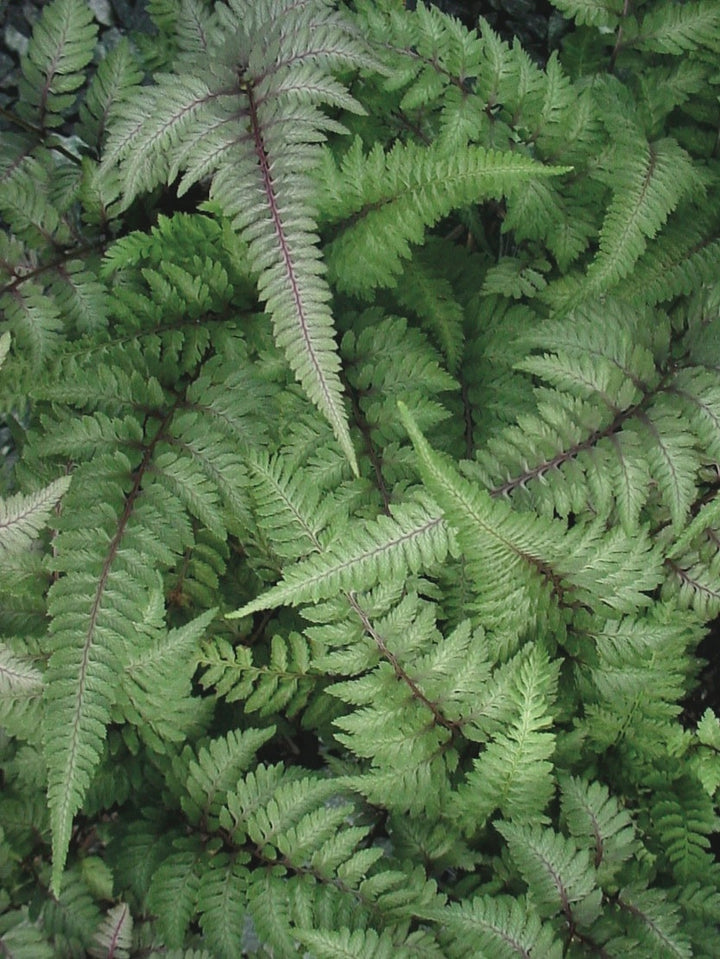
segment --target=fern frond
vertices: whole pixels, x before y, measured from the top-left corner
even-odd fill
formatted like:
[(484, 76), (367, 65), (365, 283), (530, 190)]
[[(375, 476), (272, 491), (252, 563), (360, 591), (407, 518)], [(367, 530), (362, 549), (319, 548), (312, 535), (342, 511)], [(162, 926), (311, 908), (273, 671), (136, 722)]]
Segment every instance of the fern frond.
[(0, 501), (0, 563), (9, 554), (25, 550), (46, 524), (53, 510), (70, 486), (71, 477), (66, 476), (59, 478), (45, 488), (31, 495), (16, 494), (8, 499)]
[(246, 954), (243, 944), (246, 917), (248, 880), (250, 874), (245, 864), (246, 856), (242, 854), (233, 860), (228, 855), (220, 853), (212, 858), (202, 873), (197, 894), (197, 909), (204, 939), (217, 959), (239, 959)]
[[(720, 242), (717, 238), (718, 228), (718, 206), (709, 199), (700, 209), (681, 203), (663, 231), (662, 243), (650, 245), (636, 263), (632, 275), (632, 283), (628, 277), (620, 286), (623, 296), (629, 299), (640, 296), (649, 304), (665, 302), (677, 296), (691, 294), (715, 278), (714, 268), (720, 254)], [(687, 209), (687, 215), (681, 215)]]
[(542, 921), (526, 900), (519, 897), (479, 895), (462, 904), (452, 903), (443, 915), (443, 922), (446, 926), (443, 939), (451, 959), (480, 959), (515, 959), (519, 956), (541, 955), (550, 959), (559, 959), (563, 954), (564, 948), (551, 925)]
[[(712, 462), (720, 449), (720, 399), (715, 378), (693, 365), (667, 375), (668, 345), (640, 332), (637, 313), (626, 302), (607, 300), (603, 307), (589, 306), (572, 313), (572, 323), (557, 321), (540, 324), (527, 340), (544, 352), (517, 362), (515, 366), (557, 386), (555, 390), (542, 388), (535, 391), (535, 412), (520, 414), (518, 425), (494, 434), (478, 456), (481, 476), (494, 495), (509, 494), (520, 505), (528, 504), (541, 513), (566, 515), (589, 508), (600, 517), (617, 516), (624, 530), (631, 536), (648, 504), (662, 503), (677, 530), (683, 526), (702, 481), (702, 466)], [(600, 338), (598, 322), (602, 315), (604, 335)]]
[[(309, 170), (326, 129), (341, 129), (319, 109), (325, 103), (360, 112), (362, 108), (329, 73), (339, 65), (370, 63), (369, 57), (343, 17), (321, 0), (306, 4), (279, 4), (265, 10), (267, 20), (261, 21), (253, 5), (245, 2), (217, 9), (225, 27), (221, 40), (210, 31), (208, 57), (220, 59), (212, 77), (200, 72), (160, 76), (153, 88), (143, 88), (128, 101), (109, 141), (105, 164), (121, 163), (126, 204), (138, 193), (185, 171), (180, 190), (185, 191), (197, 180), (212, 175), (211, 192), (248, 243), (248, 258), (258, 277), (258, 290), (273, 320), (276, 341), (311, 400), (325, 414), (355, 472), (357, 466), (343, 407), (329, 291), (317, 245)], [(225, 36), (235, 36), (235, 42), (226, 46)]]
[[(210, 609), (182, 627), (165, 633), (159, 628), (147, 628), (148, 635), (142, 648), (126, 653), (121, 659), (123, 671), (120, 689), (117, 694), (119, 707), (125, 718), (139, 727), (144, 737), (150, 744), (160, 748), (162, 743), (183, 741), (206, 711), (201, 702), (191, 697), (191, 680), (196, 668), (199, 651), (199, 642), (216, 613), (217, 609)], [(154, 600), (162, 602), (162, 595), (156, 592)]]
[(533, 610), (533, 601), (552, 580), (550, 560), (559, 548), (563, 533), (560, 527), (528, 513), (514, 513), (506, 503), (494, 501), (485, 490), (474, 486), (460, 475), (448, 459), (432, 450), (404, 406), (399, 404), (400, 414), (418, 455), (421, 473), (430, 492), (436, 497), (451, 527), (457, 529), (458, 541), (465, 556), (477, 569), (478, 611), (482, 611), (484, 625), (488, 628), (522, 629), (538, 612)]
[(99, 150), (104, 143), (108, 128), (117, 114), (120, 104), (142, 80), (142, 74), (137, 63), (128, 40), (124, 38), (114, 47), (100, 63), (88, 87), (79, 111), (80, 117), (78, 132), (88, 145)]
[[(62, 530), (57, 537), (55, 566), (61, 574), (50, 591), (49, 610), (53, 617), (51, 657), (47, 672), (45, 737), (49, 769), (49, 801), (52, 808), (55, 858), (53, 884), (58, 889), (72, 821), (100, 758), (104, 731), (115, 699), (124, 649), (135, 648), (135, 616), (148, 607), (148, 597), (158, 588), (154, 567), (170, 565), (191, 541), (189, 525), (176, 499), (171, 500), (158, 484), (151, 484), (140, 494), (141, 477), (148, 479), (149, 456), (143, 461), (133, 481), (131, 463), (120, 453), (99, 455), (76, 471), (83, 520)], [(89, 482), (100, 500), (88, 504), (85, 482)], [(116, 604), (135, 612), (133, 616), (118, 614)], [(166, 531), (159, 539), (153, 532), (159, 522)]]
[(63, 890), (58, 897), (49, 897), (44, 900), (42, 911), (42, 922), (47, 934), (52, 937), (57, 951), (64, 952), (69, 955), (87, 953), (93, 941), (94, 936), (102, 920), (99, 907), (87, 883), (78, 869), (72, 869), (67, 875)]
[(6, 955), (11, 956), (15, 959), (54, 959), (57, 953), (54, 947), (48, 942), (46, 934), (39, 923), (31, 919), (28, 914), (28, 910), (25, 908), (7, 912), (3, 915), (0, 930), (0, 945)]
[(205, 652), (200, 663), (207, 668), (201, 680), (205, 688), (212, 688), (229, 702), (242, 701), (245, 713), (258, 712), (261, 717), (270, 716), (282, 709), (288, 717), (295, 716), (305, 705), (313, 687), (310, 650), (306, 639), (299, 633), (291, 632), (287, 638), (275, 633), (270, 642), (269, 653), (262, 649), (254, 658), (251, 650), (243, 646), (232, 647), (225, 640), (219, 640)]
[(313, 555), (286, 569), (281, 582), (263, 595), (230, 614), (228, 618), (237, 618), (278, 605), (298, 605), (330, 597), (343, 590), (365, 590), (382, 580), (391, 580), (409, 569), (415, 572), (422, 568), (433, 567), (442, 562), (451, 547), (451, 539), (443, 522), (425, 499), (417, 498), (394, 507), (392, 517), (381, 516), (374, 520), (352, 525), (319, 555)]
[(94, 941), (89, 950), (89, 955), (98, 959), (130, 959), (133, 942), (133, 920), (129, 906), (125, 903), (118, 903), (109, 910), (95, 934)]
[(662, 860), (667, 862), (679, 883), (684, 884), (694, 879), (701, 879), (709, 868), (712, 859), (709, 836), (716, 830), (718, 824), (713, 801), (697, 780), (684, 777), (671, 784), (657, 782), (651, 805), (652, 814), (652, 842), (657, 843)]
[(297, 935), (300, 942), (309, 948), (313, 957), (317, 959), (396, 959), (409, 959), (419, 954), (408, 947), (398, 944), (389, 933), (384, 932), (379, 935), (372, 929), (351, 931), (347, 929), (327, 929), (323, 930), (300, 930)]
[(660, 4), (646, 14), (639, 25), (638, 36), (634, 39), (633, 44), (657, 53), (675, 55), (680, 55), (696, 50), (709, 50), (715, 53), (720, 52), (720, 13), (715, 4), (706, 0), (694, 0), (680, 5), (674, 4), (667, 6)]
[(546, 827), (525, 825), (504, 822), (496, 824), (496, 828), (507, 841), (510, 855), (528, 886), (530, 898), (540, 915), (550, 917), (562, 911), (568, 919), (577, 918), (582, 926), (589, 926), (600, 912), (601, 894), (587, 850), (577, 848), (574, 841)]
[(603, 623), (589, 621), (578, 625), (582, 635), (596, 644), (597, 660), (577, 668), (585, 699), (585, 717), (577, 723), (594, 747), (603, 750), (613, 746), (627, 746), (650, 758), (659, 755), (657, 751), (670, 735), (687, 680), (680, 665), (686, 650), (699, 641), (701, 630), (686, 611), (669, 606), (664, 612), (643, 618), (628, 616), (617, 622), (607, 620)]
[(631, 931), (644, 946), (648, 954), (663, 959), (691, 959), (693, 952), (690, 941), (680, 926), (677, 906), (669, 900), (663, 890), (642, 888), (636, 885), (623, 887), (618, 897), (618, 904)]
[(698, 778), (709, 797), (714, 797), (720, 785), (720, 720), (710, 708), (706, 709), (697, 725), (696, 733), (698, 745), (697, 753), (694, 758), (694, 769)]
[(688, 153), (673, 138), (665, 138), (652, 143), (637, 144), (636, 148), (625, 152), (627, 160), (623, 168), (613, 167), (612, 174), (615, 190), (600, 233), (599, 251), (588, 269), (584, 287), (578, 295), (584, 298), (610, 289), (629, 274), (637, 260), (645, 251), (648, 239), (654, 238), (669, 216), (685, 196), (701, 188), (701, 181)]
[(42, 673), (29, 662), (17, 656), (4, 643), (0, 643), (0, 694), (4, 704), (14, 697), (29, 697), (36, 696), (42, 691)]
[(297, 560), (311, 552), (321, 551), (320, 536), (323, 524), (319, 507), (320, 489), (311, 485), (303, 473), (285, 458), (278, 456), (272, 458), (259, 454), (245, 461), (251, 475), (253, 504), (263, 532), (268, 536), (273, 552), (283, 559)]
[(342, 337), (341, 351), (345, 365), (345, 374), (356, 409), (362, 413), (362, 417), (355, 416), (359, 425), (378, 449), (384, 463), (392, 460), (389, 447), (403, 438), (403, 430), (395, 415), (396, 401), (401, 400), (406, 403), (423, 428), (429, 430), (443, 422), (446, 428), (450, 427), (450, 415), (443, 401), (450, 392), (456, 389), (456, 382), (441, 365), (440, 358), (421, 332), (410, 326), (401, 317), (383, 316), (378, 310), (370, 309), (358, 316), (354, 328)]
[(551, 710), (557, 683), (557, 671), (541, 651), (532, 648), (528, 656), (523, 651), (510, 662), (515, 677), (507, 691), (510, 698), (509, 711), (510, 715), (502, 732), (498, 732), (474, 761), (474, 768), (458, 791), (452, 810), (466, 833), (480, 828), (494, 810), (498, 808), (506, 819), (525, 823), (547, 820), (545, 810), (554, 790), (550, 759), (556, 746), (553, 733), (545, 731), (553, 723)]
[(61, 126), (64, 115), (73, 105), (76, 99), (76, 92), (85, 80), (84, 71), (94, 53), (97, 31), (90, 6), (80, 0), (53, 0), (44, 10), (34, 29), (28, 49), (21, 62), (22, 79), (20, 80), (18, 114), (41, 128)]
[(448, 152), (440, 145), (425, 146), (398, 143), (387, 153), (377, 145), (367, 156), (358, 137), (337, 165), (330, 151), (325, 151), (323, 164), (318, 173), (318, 205), (325, 220), (342, 225), (340, 232), (328, 245), (326, 255), (332, 278), (340, 288), (353, 293), (367, 294), (378, 286), (394, 286), (405, 260), (411, 257), (411, 245), (423, 242), (426, 230), (452, 211), (491, 197), (499, 198), (517, 184), (539, 177), (561, 175), (570, 168), (543, 166), (528, 156), (471, 146), (462, 151)]
[(401, 279), (393, 289), (393, 295), (401, 307), (416, 314), (444, 355), (450, 373), (457, 373), (463, 350), (464, 337), (463, 322), (463, 310), (450, 282), (438, 264), (438, 259), (448, 263), (457, 257), (457, 248), (434, 237), (428, 237), (426, 243), (407, 264)]
[(561, 780), (562, 798), (562, 812), (570, 834), (590, 850), (601, 885), (612, 877), (622, 864), (634, 854), (637, 844), (633, 822), (629, 813), (623, 809), (603, 784), (566, 776)]
[(202, 871), (205, 864), (205, 856), (196, 837), (175, 840), (174, 849), (165, 859), (152, 876), (147, 902), (149, 907), (155, 914), (166, 944), (171, 947), (181, 948), (185, 940), (185, 932), (196, 911)]
[(188, 745), (176, 763), (176, 775), (181, 778), (186, 795), (181, 798), (183, 809), (191, 821), (210, 825), (216, 821), (229, 793), (236, 785), (242, 773), (246, 771), (260, 747), (274, 735), (275, 726), (264, 729), (251, 729), (243, 731), (230, 731), (227, 735), (210, 741), (199, 749), (196, 756)]
[[(297, 850), (299, 864), (305, 860), (303, 831), (307, 827), (312, 831), (323, 828), (322, 818), (316, 812), (340, 792), (337, 782), (303, 775), (304, 769), (286, 770), (281, 766), (267, 767), (261, 764), (256, 770), (245, 775), (229, 795), (226, 807), (221, 814), (221, 824), (232, 831), (234, 837), (240, 842), (248, 835), (271, 860), (276, 858), (274, 852), (282, 847), (284, 854), (293, 858)], [(299, 833), (295, 830), (301, 822), (303, 825)], [(348, 808), (343, 804), (346, 813)]]
[(616, 28), (622, 16), (623, 6), (621, 0), (552, 0), (554, 6), (563, 13), (573, 17), (579, 25), (585, 25), (597, 27), (610, 33)]

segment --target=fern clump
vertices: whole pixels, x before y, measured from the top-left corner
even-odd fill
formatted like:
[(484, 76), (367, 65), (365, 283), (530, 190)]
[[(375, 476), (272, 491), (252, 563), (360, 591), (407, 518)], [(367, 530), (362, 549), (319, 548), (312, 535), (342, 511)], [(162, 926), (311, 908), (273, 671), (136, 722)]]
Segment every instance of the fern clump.
[(720, 23), (713, 3), (553, 1), (567, 22), (544, 67), (481, 21), (473, 31), (431, 6), (383, 2), (151, 0), (152, 31), (128, 35), (98, 62), (93, 11), (80, 0), (52, 0), (34, 29), (0, 147), (0, 396), (16, 454), (0, 503), (0, 770), (0, 951), (17, 956), (327, 957), (636, 956), (718, 957), (720, 871), (712, 849), (718, 826), (720, 724), (713, 690), (693, 712), (703, 664), (697, 651), (720, 612), (720, 327), (718, 161)]

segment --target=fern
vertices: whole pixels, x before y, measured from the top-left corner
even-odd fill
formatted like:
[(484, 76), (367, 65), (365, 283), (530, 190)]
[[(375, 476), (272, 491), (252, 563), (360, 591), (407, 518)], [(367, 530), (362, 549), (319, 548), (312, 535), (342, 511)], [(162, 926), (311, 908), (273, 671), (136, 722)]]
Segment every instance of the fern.
[(282, 603), (297, 604), (331, 596), (340, 590), (354, 588), (367, 589), (382, 579), (392, 577), (398, 570), (408, 567), (414, 571), (424, 566), (432, 566), (442, 561), (450, 548), (450, 540), (441, 518), (433, 513), (427, 502), (420, 499), (396, 507), (392, 517), (380, 517), (373, 521), (361, 524), (348, 535), (347, 542), (336, 541), (318, 557), (311, 556), (288, 570), (284, 581), (231, 615), (235, 617), (246, 616), (259, 609), (267, 609)]
[[(369, 62), (360, 44), (325, 3), (256, 9), (241, 3), (222, 9), (208, 34), (208, 55), (222, 64), (209, 86), (202, 75), (162, 76), (154, 89), (143, 88), (128, 105), (109, 142), (106, 162), (121, 162), (126, 204), (139, 192), (167, 179), (170, 183), (181, 168), (186, 171), (180, 184), (183, 191), (203, 176), (213, 173), (212, 195), (247, 238), (250, 261), (258, 276), (259, 291), (273, 320), (276, 339), (310, 398), (325, 413), (350, 461), (356, 463), (342, 407), (337, 362), (332, 344), (333, 326), (313, 222), (307, 174), (315, 152), (314, 143), (337, 126), (319, 111), (322, 103), (357, 110), (360, 106), (327, 71), (336, 65)], [(274, 59), (264, 62), (247, 58), (261, 36)], [(239, 136), (231, 123), (238, 109), (244, 118), (244, 130)], [(222, 30), (237, 37), (235, 49), (225, 47)]]
[(20, 92), (23, 116), (41, 128), (61, 126), (63, 114), (68, 112), (76, 100), (76, 91), (85, 82), (84, 69), (91, 60), (95, 47), (97, 28), (92, 22), (92, 10), (78, 0), (64, 0), (47, 6), (33, 33), (33, 40), (22, 62), (22, 78)]
[(719, 613), (720, 291), (717, 280), (717, 11), (707, 0), (646, 0), (632, 10), (611, 0), (558, 0), (547, 48), (505, 39), (483, 19), (471, 31), (433, 5), (312, 0), (149, 0), (145, 22), (103, 57), (89, 6), (55, 0), (44, 9), (22, 62), (19, 95), (6, 88), (0, 151), (0, 440), (4, 499), (0, 503), (0, 952), (24, 956), (331, 957), (717, 956), (720, 871), (714, 859), (720, 777), (709, 624)]
[[(340, 288), (355, 293), (393, 284), (394, 276), (400, 272), (402, 260), (409, 258), (411, 244), (422, 243), (426, 229), (456, 208), (505, 193), (516, 184), (539, 175), (555, 175), (567, 172), (566, 168), (541, 167), (530, 158), (472, 147), (454, 155), (439, 147), (419, 147), (414, 144), (396, 145), (388, 155), (377, 148), (365, 158), (360, 140), (356, 139), (337, 168), (329, 151), (325, 153), (326, 161), (320, 169), (320, 209), (331, 222), (351, 220), (328, 247), (328, 262), (331, 276)], [(346, 185), (354, 184), (351, 192)]]

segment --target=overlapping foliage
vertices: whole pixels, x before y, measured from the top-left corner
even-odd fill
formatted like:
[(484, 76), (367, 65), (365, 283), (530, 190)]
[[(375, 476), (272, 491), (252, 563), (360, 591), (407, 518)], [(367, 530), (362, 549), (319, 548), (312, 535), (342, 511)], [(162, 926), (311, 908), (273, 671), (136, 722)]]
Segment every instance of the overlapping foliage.
[[(19, 455), (0, 507), (0, 770), (0, 951), (14, 956), (361, 957), (720, 956), (720, 871), (709, 846), (718, 826), (720, 723), (710, 708), (697, 723), (682, 712), (698, 681), (697, 646), (720, 611), (720, 249), (718, 16), (711, 2), (554, 2), (571, 21), (543, 68), (482, 23), (472, 32), (433, 8), (384, 2), (150, 0), (154, 32), (125, 38), (97, 65), (91, 10), (79, 0), (52, 0), (36, 27), (0, 153), (1, 404)], [(188, 190), (193, 210), (175, 209)]]

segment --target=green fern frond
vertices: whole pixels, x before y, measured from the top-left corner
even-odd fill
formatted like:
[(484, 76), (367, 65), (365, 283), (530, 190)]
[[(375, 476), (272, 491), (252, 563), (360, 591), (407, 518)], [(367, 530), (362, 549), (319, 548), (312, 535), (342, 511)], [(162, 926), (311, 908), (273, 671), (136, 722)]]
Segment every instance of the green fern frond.
[(401, 400), (406, 403), (423, 428), (428, 430), (442, 423), (449, 429), (450, 414), (444, 402), (458, 384), (442, 366), (440, 357), (421, 332), (411, 326), (401, 317), (383, 316), (378, 310), (370, 309), (358, 316), (353, 329), (344, 335), (341, 344), (341, 352), (345, 366), (345, 375), (356, 412), (356, 421), (378, 451), (386, 469), (392, 471), (392, 445), (404, 437), (402, 427), (395, 416), (396, 401)]
[(519, 897), (479, 895), (462, 904), (452, 903), (442, 916), (447, 929), (442, 936), (451, 959), (515, 959), (519, 956), (536, 954), (552, 959), (559, 959), (563, 954), (563, 944), (557, 937), (550, 923), (543, 923), (527, 901)]
[(42, 128), (62, 126), (64, 114), (68, 112), (75, 102), (78, 89), (85, 80), (84, 70), (91, 61), (95, 48), (97, 29), (90, 6), (80, 0), (54, 0), (44, 8), (42, 16), (35, 26), (28, 49), (21, 62), (22, 75), (18, 108), (19, 115)]
[(79, 110), (80, 118), (78, 133), (89, 146), (99, 150), (106, 139), (107, 131), (118, 111), (119, 105), (142, 80), (142, 74), (137, 63), (128, 40), (123, 38), (100, 63), (88, 87)]
[(197, 896), (197, 909), (204, 938), (216, 959), (239, 959), (246, 954), (243, 944), (246, 916), (249, 871), (245, 864), (246, 856), (242, 854), (233, 860), (228, 855), (221, 853), (211, 859), (201, 876)]
[(332, 280), (343, 290), (365, 295), (378, 286), (394, 286), (405, 261), (411, 257), (411, 245), (422, 243), (427, 229), (454, 210), (493, 197), (498, 198), (515, 185), (537, 177), (561, 175), (570, 168), (543, 166), (528, 156), (471, 146), (455, 153), (446, 151), (441, 145), (424, 146), (398, 143), (387, 153), (377, 145), (367, 156), (357, 137), (338, 165), (330, 151), (325, 150), (322, 167), (318, 170), (319, 208), (325, 220), (340, 224), (340, 232), (328, 245), (326, 255)]
[(301, 471), (285, 458), (278, 456), (272, 458), (259, 454), (245, 461), (251, 477), (253, 505), (263, 532), (267, 535), (274, 553), (282, 559), (297, 560), (313, 552), (322, 551), (320, 536), (324, 525), (319, 507), (320, 489), (311, 485)]
[(709, 797), (714, 797), (720, 785), (720, 721), (711, 709), (706, 709), (697, 725), (696, 733), (698, 745), (697, 752), (694, 758), (694, 769), (698, 778)]
[(289, 716), (295, 716), (306, 704), (313, 687), (310, 650), (306, 639), (299, 633), (291, 632), (286, 639), (278, 634), (272, 636), (269, 652), (260, 649), (254, 658), (250, 649), (244, 646), (233, 647), (221, 638), (206, 651), (200, 662), (206, 668), (201, 681), (205, 688), (212, 688), (229, 702), (242, 701), (246, 713), (258, 712), (261, 717), (272, 716), (282, 709)]
[(15, 655), (4, 643), (0, 643), (0, 694), (5, 705), (13, 697), (29, 697), (38, 695), (42, 689), (42, 675), (35, 666)]
[[(106, 166), (120, 161), (126, 202), (161, 181), (171, 182), (180, 170), (185, 170), (180, 189), (184, 193), (196, 180), (212, 175), (211, 192), (247, 242), (250, 262), (258, 277), (258, 291), (273, 319), (276, 340), (307, 394), (328, 419), (354, 470), (357, 466), (343, 408), (329, 292), (317, 244), (308, 173), (317, 147), (328, 129), (341, 129), (319, 109), (326, 104), (359, 112), (362, 108), (329, 73), (336, 66), (370, 64), (371, 60), (342, 17), (320, 0), (310, 4), (281, 3), (266, 8), (264, 21), (252, 4), (241, 3), (217, 9), (224, 26), (221, 40), (210, 30), (208, 57), (219, 61), (212, 75), (186, 73), (158, 77), (154, 88), (143, 87), (123, 108), (124, 119), (115, 125), (105, 158)], [(243, 119), (240, 131), (236, 128), (237, 112)], [(237, 38), (233, 44), (225, 45), (227, 35)], [(259, 53), (270, 49), (267, 63)]]
[(656, 956), (660, 959), (691, 959), (693, 952), (690, 941), (680, 926), (677, 906), (669, 901), (665, 893), (659, 889), (647, 889), (636, 885), (623, 887), (617, 900), (624, 918), (636, 940), (644, 946), (647, 956)]
[(578, 848), (573, 841), (547, 827), (518, 825), (514, 823), (502, 822), (495, 826), (507, 842), (510, 855), (527, 885), (532, 903), (542, 917), (550, 917), (562, 911), (568, 919), (577, 920), (579, 925), (588, 927), (599, 914), (601, 905), (601, 892), (596, 883), (596, 876), (587, 850)]
[[(199, 652), (200, 640), (218, 610), (210, 609), (182, 627), (165, 633), (154, 624), (147, 629), (148, 634), (142, 648), (122, 656), (122, 679), (118, 697), (118, 707), (126, 719), (138, 726), (149, 743), (159, 748), (162, 743), (183, 741), (206, 712), (201, 702), (191, 697), (191, 680), (196, 668)], [(161, 599), (161, 594), (156, 593), (155, 602)]]
[(555, 697), (557, 673), (546, 656), (533, 648), (528, 655), (522, 652), (511, 661), (514, 678), (507, 691), (511, 704), (511, 714), (504, 727), (485, 747), (474, 762), (474, 768), (458, 791), (453, 807), (453, 813), (467, 834), (481, 827), (496, 808), (507, 819), (525, 823), (546, 820), (545, 810), (554, 791), (551, 758), (555, 747), (554, 734), (546, 731), (552, 724), (552, 703)]
[(392, 516), (381, 516), (374, 520), (352, 525), (320, 554), (311, 556), (285, 569), (282, 582), (229, 615), (231, 619), (249, 615), (255, 611), (281, 605), (295, 605), (317, 601), (334, 595), (343, 590), (364, 590), (383, 580), (391, 580), (409, 569), (413, 571), (438, 565), (444, 559), (451, 547), (451, 539), (443, 522), (426, 499), (416, 498), (394, 507)]
[(579, 25), (587, 25), (597, 27), (611, 33), (617, 26), (622, 16), (623, 6), (621, 0), (552, 0), (554, 6), (563, 13), (573, 17)]
[(551, 560), (560, 548), (563, 532), (559, 526), (527, 513), (515, 513), (508, 504), (493, 500), (487, 492), (465, 480), (448, 460), (431, 449), (404, 406), (400, 404), (400, 414), (418, 455), (421, 473), (429, 490), (437, 499), (450, 526), (456, 529), (459, 543), (467, 560), (477, 568), (478, 611), (482, 610), (484, 625), (488, 628), (515, 628), (520, 630), (539, 613), (530, 611), (535, 604), (532, 600), (552, 581)]
[(0, 922), (0, 945), (7, 956), (12, 956), (16, 959), (53, 959), (57, 954), (55, 949), (47, 940), (47, 936), (40, 925), (29, 917), (27, 909), (5, 912)]
[(68, 873), (64, 887), (59, 896), (45, 898), (41, 914), (46, 935), (52, 938), (57, 951), (70, 955), (87, 953), (92, 944), (94, 936), (102, 920), (98, 904), (80, 870), (74, 869)]
[[(718, 227), (717, 205), (708, 196), (707, 201), (700, 209), (680, 203), (675, 215), (670, 218), (662, 236), (662, 243), (651, 244), (636, 263), (632, 275), (632, 282), (627, 278), (620, 286), (623, 296), (629, 299), (641, 296), (644, 302), (651, 304), (665, 302), (677, 296), (693, 294), (715, 278), (715, 266), (720, 255), (720, 243), (717, 239)], [(680, 216), (684, 210), (688, 210), (688, 215)]]
[(700, 633), (698, 622), (689, 617), (686, 611), (669, 606), (663, 613), (642, 619), (630, 616), (615, 622), (608, 620), (601, 624), (591, 621), (579, 624), (580, 634), (595, 645), (597, 656), (576, 668), (586, 701), (584, 718), (577, 723), (593, 747), (602, 750), (615, 746), (631, 748), (650, 758), (657, 755), (657, 748), (666, 741), (679, 710), (678, 703), (686, 686), (686, 678), (679, 664), (685, 651), (699, 641)]
[(590, 850), (599, 880), (603, 884), (635, 853), (637, 846), (633, 822), (629, 813), (623, 809), (603, 784), (579, 779), (574, 777), (564, 777), (561, 781), (563, 817), (572, 836)]
[(385, 932), (379, 935), (372, 929), (351, 931), (347, 929), (328, 929), (324, 930), (299, 930), (298, 935), (299, 941), (310, 949), (312, 956), (318, 959), (396, 959), (410, 959), (418, 954), (407, 947), (398, 944), (391, 935)]
[(680, 55), (697, 50), (709, 50), (715, 53), (720, 52), (720, 13), (715, 4), (706, 0), (695, 0), (686, 4), (665, 6), (659, 3), (643, 17), (638, 29), (638, 35), (633, 42), (642, 48), (661, 54)]
[(704, 876), (712, 861), (709, 836), (717, 829), (718, 822), (716, 812), (711, 798), (697, 780), (685, 777), (671, 784), (657, 782), (651, 806), (652, 825), (650, 842), (656, 843), (659, 849), (661, 860), (667, 862), (679, 882), (683, 884), (694, 879), (700, 879)]
[(45, 488), (31, 495), (16, 494), (8, 499), (0, 501), (0, 564), (7, 555), (27, 549), (32, 541), (45, 526), (52, 512), (68, 489), (72, 480), (68, 475), (59, 478)]
[[(617, 516), (624, 530), (631, 536), (648, 504), (661, 501), (676, 529), (682, 528), (702, 481), (702, 469), (717, 454), (720, 435), (720, 398), (714, 378), (693, 365), (666, 373), (669, 356), (662, 325), (654, 326), (657, 339), (639, 332), (637, 312), (621, 300), (607, 300), (602, 308), (592, 305), (573, 312), (571, 324), (561, 321), (540, 324), (527, 341), (546, 352), (523, 359), (515, 366), (555, 385), (556, 389), (535, 389), (535, 412), (520, 415), (518, 425), (494, 434), (478, 456), (480, 475), (495, 495), (508, 494), (520, 505), (528, 504), (543, 514), (559, 513), (561, 517), (590, 507), (599, 517)], [(598, 322), (601, 316), (605, 335), (600, 338)]]
[(439, 258), (448, 263), (457, 258), (457, 248), (429, 236), (428, 241), (407, 264), (402, 276), (392, 292), (400, 307), (416, 314), (444, 355), (450, 374), (457, 373), (463, 350), (464, 337), (463, 322), (463, 310), (450, 282), (438, 265)]
[(153, 875), (147, 899), (148, 905), (157, 917), (157, 922), (167, 946), (178, 948), (183, 945), (187, 928), (197, 909), (197, 901), (205, 859), (205, 855), (199, 843), (193, 836), (188, 839), (177, 839), (174, 844), (174, 850), (169, 853)]
[(577, 295), (582, 298), (609, 290), (628, 275), (635, 263), (645, 251), (648, 239), (653, 239), (673, 211), (686, 196), (702, 188), (702, 182), (688, 153), (671, 137), (652, 143), (637, 144), (635, 149), (626, 151), (627, 162), (620, 168), (614, 162), (611, 173), (615, 187), (614, 194), (601, 229), (599, 251), (588, 269), (586, 280)]
[[(336, 782), (303, 775), (304, 770), (285, 769), (282, 765), (267, 767), (261, 764), (256, 770), (245, 775), (228, 796), (226, 807), (221, 813), (221, 824), (230, 830), (238, 842), (249, 836), (271, 861), (276, 858), (276, 853), (282, 844), (285, 853), (292, 856), (295, 843), (288, 840), (289, 831), (303, 823), (303, 828), (322, 829), (322, 817), (315, 816), (306, 821), (308, 815), (315, 814), (341, 792)], [(293, 833), (299, 847), (303, 840), (299, 833)]]
[(183, 810), (192, 821), (210, 825), (216, 820), (230, 792), (251, 763), (260, 747), (274, 735), (275, 726), (264, 729), (251, 729), (240, 732), (231, 731), (227, 735), (210, 741), (197, 751), (197, 758), (190, 748), (186, 746), (181, 757), (176, 762), (176, 775), (183, 780), (183, 787), (188, 795), (182, 797)]

